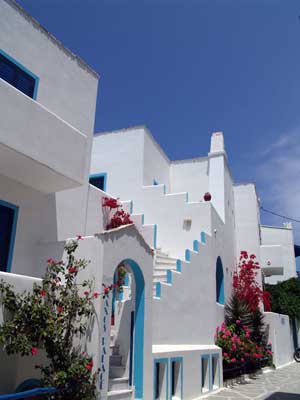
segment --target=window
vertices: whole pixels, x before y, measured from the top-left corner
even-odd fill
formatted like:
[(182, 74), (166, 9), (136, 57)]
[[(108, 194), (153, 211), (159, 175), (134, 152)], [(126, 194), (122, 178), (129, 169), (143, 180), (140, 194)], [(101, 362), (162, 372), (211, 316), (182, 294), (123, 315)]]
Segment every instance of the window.
[(216, 267), (216, 301), (220, 304), (224, 304), (224, 276), (222, 262), (220, 257), (218, 257)]
[(201, 358), (201, 384), (202, 392), (206, 392), (210, 390), (210, 356), (208, 355), (202, 355)]
[(0, 78), (1, 78), (31, 98), (35, 99), (36, 95), (38, 82), (38, 78), (24, 67), (14, 60), (9, 56), (0, 50)]
[(174, 400), (179, 400), (183, 399), (183, 376), (182, 361), (183, 361), (182, 357), (178, 357), (176, 358), (172, 358), (171, 361), (171, 399)]
[(100, 173), (98, 174), (94, 174), (90, 176), (89, 180), (90, 184), (94, 186), (103, 191), (106, 191), (106, 186), (107, 174), (105, 173)]
[(11, 268), (11, 264), (13, 252), (14, 243), (16, 228), (18, 209), (19, 208), (6, 202), (0, 200), (0, 271), (9, 272)]
[(158, 359), (154, 360), (154, 399), (157, 400), (168, 400), (168, 359)]

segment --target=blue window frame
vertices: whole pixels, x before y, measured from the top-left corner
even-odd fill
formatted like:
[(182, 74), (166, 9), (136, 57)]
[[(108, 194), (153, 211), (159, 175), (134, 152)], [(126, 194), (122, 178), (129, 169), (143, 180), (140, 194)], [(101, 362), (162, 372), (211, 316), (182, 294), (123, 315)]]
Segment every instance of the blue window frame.
[(0, 78), (1, 78), (31, 98), (36, 99), (38, 86), (39, 78), (26, 68), (15, 60), (10, 56), (2, 50), (0, 48)]
[(201, 355), (201, 388), (202, 392), (209, 391), (211, 390), (211, 358), (209, 354), (205, 354)]
[(216, 269), (216, 300), (218, 303), (223, 305), (225, 301), (224, 290), (224, 278), (223, 267), (222, 262), (220, 257), (217, 258)]
[(107, 173), (97, 173), (99, 174), (94, 174), (90, 175), (89, 181), (91, 185), (92, 185), (103, 191), (106, 191), (107, 179)]
[[(154, 388), (153, 399), (155, 400), (164, 399), (168, 400), (168, 396), (169, 374), (169, 363), (167, 358), (161, 358), (159, 359), (154, 359)], [(165, 390), (165, 393), (163, 393), (163, 390)]]
[(7, 202), (0, 200), (0, 271), (10, 272), (11, 268), (16, 231), (18, 214), (18, 207)]

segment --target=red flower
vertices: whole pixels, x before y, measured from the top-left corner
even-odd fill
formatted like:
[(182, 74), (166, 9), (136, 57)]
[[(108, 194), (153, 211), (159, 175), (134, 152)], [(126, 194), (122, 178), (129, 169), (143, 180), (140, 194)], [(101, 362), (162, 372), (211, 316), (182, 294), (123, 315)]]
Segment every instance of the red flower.
[(77, 235), (77, 240), (83, 240), (83, 237), (81, 235)]
[(90, 362), (85, 365), (87, 366), (85, 366), (87, 370), (91, 371), (93, 367), (93, 361), (91, 360)]
[(76, 273), (77, 271), (75, 267), (70, 267), (68, 271), (70, 272), (68, 273)]
[(64, 307), (62, 306), (58, 306), (57, 309), (58, 312), (62, 312), (64, 309)]
[(56, 262), (51, 258), (50, 257), (47, 261), (48, 264), (51, 264)]
[(88, 296), (89, 295), (89, 291), (84, 291), (84, 295)]
[(104, 290), (104, 294), (108, 294), (109, 292), (109, 288), (105, 287)]
[(43, 297), (47, 295), (47, 291), (46, 290), (42, 290), (38, 293)]
[(31, 354), (34, 355), (38, 354), (38, 349), (36, 347), (32, 347), (31, 350)]
[(95, 292), (93, 295), (94, 298), (98, 298), (99, 294), (98, 292)]

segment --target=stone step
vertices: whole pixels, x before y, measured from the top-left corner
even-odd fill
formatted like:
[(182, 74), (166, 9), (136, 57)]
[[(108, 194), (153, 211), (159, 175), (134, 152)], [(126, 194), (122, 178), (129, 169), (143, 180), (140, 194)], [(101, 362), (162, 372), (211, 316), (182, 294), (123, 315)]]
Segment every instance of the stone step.
[(165, 264), (176, 264), (177, 260), (176, 258), (166, 257), (156, 257), (155, 260), (155, 265), (156, 263)]
[(163, 251), (159, 248), (158, 247), (155, 251), (155, 255), (157, 256), (168, 257), (169, 255), (168, 253)]
[(129, 378), (127, 377), (121, 377), (123, 378), (119, 378), (109, 379), (108, 391), (126, 390), (129, 389)]
[(178, 259), (170, 257), (168, 256), (156, 256), (156, 265), (157, 263), (164, 264), (176, 264), (177, 260)]
[(124, 376), (126, 369), (124, 366), (110, 366), (109, 371), (109, 378), (120, 378), (124, 377)]
[(159, 275), (153, 276), (153, 283), (162, 282), (167, 282), (167, 276), (166, 274), (163, 274)]
[(119, 400), (123, 400), (132, 399), (133, 391), (132, 389), (128, 389), (126, 390), (121, 390), (111, 391), (107, 392), (107, 397), (108, 399)]
[(119, 355), (119, 345), (110, 344), (110, 355)]
[(122, 366), (122, 356), (120, 355), (113, 354), (111, 355), (110, 356), (110, 365), (113, 366)]
[(154, 267), (154, 270), (167, 270), (172, 269), (176, 270), (176, 264), (167, 264), (163, 263), (163, 264), (160, 263), (156, 263)]

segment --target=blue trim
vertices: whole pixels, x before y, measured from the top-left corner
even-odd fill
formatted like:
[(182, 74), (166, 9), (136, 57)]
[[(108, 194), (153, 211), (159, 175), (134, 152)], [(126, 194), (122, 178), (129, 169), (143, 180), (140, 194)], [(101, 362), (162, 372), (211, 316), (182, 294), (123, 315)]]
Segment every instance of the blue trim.
[[(180, 400), (183, 400), (183, 357), (174, 357), (170, 358), (170, 360), (171, 366), (173, 361), (182, 363), (181, 364), (180, 369), (181, 389), (181, 395)], [(172, 400), (172, 390), (170, 390), (170, 400)], [(171, 375), (171, 380), (170, 385), (172, 389), (172, 373)]]
[(185, 252), (185, 261), (190, 262), (191, 254), (189, 249), (186, 249)]
[(130, 203), (130, 214), (134, 213), (133, 212), (133, 200), (131, 200)]
[(193, 243), (193, 249), (195, 252), (199, 252), (199, 244), (198, 240), (194, 240)]
[(164, 194), (166, 194), (166, 185), (164, 183)]
[(134, 311), (131, 311), (131, 316), (130, 335), (130, 352), (129, 371), (129, 384), (130, 388), (132, 386), (133, 376), (133, 353), (134, 335)]
[[(213, 353), (215, 354), (211, 354), (211, 358), (212, 372), (213, 374), (213, 360), (214, 358), (217, 359), (218, 367), (218, 387), (219, 389), (221, 384), (220, 367), (220, 358), (219, 353)], [(212, 390), (213, 388), (213, 378), (212, 380)]]
[(142, 222), (141, 222), (143, 226), (144, 224), (144, 214), (142, 214)]
[[(19, 68), (32, 77), (35, 81), (35, 83), (33, 95), (32, 99), (36, 100), (37, 96), (37, 92), (39, 83), (39, 77), (26, 68), (26, 67), (19, 63), (19, 62), (9, 55), (2, 49), (0, 49), (0, 54), (5, 57)], [(20, 89), (14, 88), (18, 90)]]
[(182, 272), (182, 264), (180, 259), (177, 259), (176, 262), (176, 269), (178, 272)]
[(155, 368), (157, 363), (161, 363), (166, 364), (166, 400), (168, 400), (169, 379), (169, 362), (168, 358), (161, 358), (157, 359), (154, 359), (154, 376), (153, 395), (153, 399), (155, 400), (156, 384), (157, 386), (156, 377)]
[(203, 376), (202, 363), (202, 359), (208, 359), (208, 385), (209, 383), (208, 391), (210, 391), (212, 390), (211, 373), (211, 358), (209, 354), (202, 354), (201, 357), (201, 389), (203, 393), (203, 389), (207, 389), (204, 387)]
[(14, 249), (16, 235), (17, 225), (18, 215), (19, 211), (19, 207), (6, 201), (0, 200), (0, 205), (12, 209), (14, 212), (13, 222), (11, 235), (10, 242), (9, 251), (6, 269), (6, 272), (11, 272), (11, 268), (12, 264)]
[(35, 386), (35, 388), (40, 388), (41, 384), (41, 381), (37, 379), (33, 378), (29, 378), (31, 379), (27, 379), (17, 386), (16, 390), (14, 391), (17, 392), (17, 393), (26, 391), (27, 390), (34, 390), (31, 388), (32, 389), (27, 389), (29, 385), (30, 387)]
[(155, 250), (157, 247), (157, 226), (155, 223), (154, 228), (154, 244), (153, 246)]
[(188, 202), (189, 197), (189, 193), (187, 191), (186, 193), (186, 197), (185, 201)]
[(172, 284), (172, 271), (171, 270), (167, 270), (167, 282), (168, 284)]
[(90, 174), (89, 179), (93, 178), (97, 178), (102, 177), (104, 178), (103, 185), (103, 191), (106, 192), (107, 184), (107, 173), (105, 172), (101, 173)]
[(41, 394), (53, 393), (58, 392), (65, 390), (66, 389), (59, 389), (52, 387), (46, 387), (42, 388), (38, 388), (30, 390), (17, 393), (8, 394), (2, 395), (0, 395), (0, 400), (12, 400), (28, 398), (34, 396)]
[(200, 236), (200, 240), (202, 244), (205, 244), (206, 242), (206, 236), (205, 232), (201, 232)]
[(156, 284), (156, 292), (155, 297), (161, 298), (161, 284), (162, 283), (158, 282)]
[(215, 275), (216, 283), (216, 301), (220, 304), (224, 305), (225, 301), (224, 288), (224, 275), (222, 262), (220, 257), (217, 258), (216, 267), (216, 271)]
[(126, 259), (121, 262), (129, 265), (133, 273), (135, 279), (136, 289), (135, 311), (134, 330), (134, 358), (133, 363), (134, 367), (133, 374), (133, 383), (135, 387), (135, 399), (143, 399), (143, 392), (144, 362), (144, 331), (145, 309), (145, 282), (142, 271), (139, 266), (134, 260), (130, 259)]
[(159, 185), (158, 181), (155, 180), (157, 179), (153, 179), (153, 184), (154, 186)]

